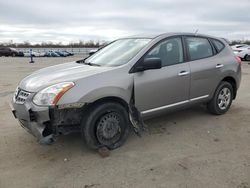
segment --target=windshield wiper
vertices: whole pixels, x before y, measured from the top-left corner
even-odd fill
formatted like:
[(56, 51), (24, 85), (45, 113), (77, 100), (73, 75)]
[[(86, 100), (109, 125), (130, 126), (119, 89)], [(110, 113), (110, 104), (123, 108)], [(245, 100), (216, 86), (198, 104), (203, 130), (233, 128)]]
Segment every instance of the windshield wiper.
[(76, 61), (76, 63), (80, 63), (85, 64), (91, 66), (100, 66), (102, 65), (92, 63), (90, 62), (86, 62), (85, 59), (80, 60)]
[(85, 59), (80, 59), (82, 60), (77, 60), (76, 63), (84, 63), (85, 61)]
[(85, 62), (85, 61), (82, 63), (90, 66), (100, 66), (102, 65), (92, 63), (90, 62)]

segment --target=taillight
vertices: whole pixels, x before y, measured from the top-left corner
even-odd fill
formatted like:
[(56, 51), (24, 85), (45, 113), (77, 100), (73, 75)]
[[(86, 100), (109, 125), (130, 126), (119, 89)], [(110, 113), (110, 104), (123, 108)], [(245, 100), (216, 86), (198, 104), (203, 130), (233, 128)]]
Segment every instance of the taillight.
[(242, 63), (241, 58), (237, 56), (235, 56), (235, 58), (238, 64), (239, 62), (240, 66)]

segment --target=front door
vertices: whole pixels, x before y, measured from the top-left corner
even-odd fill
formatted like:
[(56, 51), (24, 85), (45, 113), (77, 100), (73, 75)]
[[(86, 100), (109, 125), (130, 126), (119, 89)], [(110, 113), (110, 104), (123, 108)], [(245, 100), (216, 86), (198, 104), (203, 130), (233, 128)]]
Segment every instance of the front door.
[(145, 55), (144, 59), (153, 57), (161, 59), (162, 63), (162, 68), (160, 69), (148, 70), (141, 72), (134, 73), (134, 77), (135, 105), (139, 111), (145, 114), (160, 110), (181, 104), (187, 103), (189, 99), (190, 75), (190, 69), (189, 64), (184, 62), (183, 54), (182, 41), (180, 37), (170, 38), (163, 41), (158, 44), (151, 50)]

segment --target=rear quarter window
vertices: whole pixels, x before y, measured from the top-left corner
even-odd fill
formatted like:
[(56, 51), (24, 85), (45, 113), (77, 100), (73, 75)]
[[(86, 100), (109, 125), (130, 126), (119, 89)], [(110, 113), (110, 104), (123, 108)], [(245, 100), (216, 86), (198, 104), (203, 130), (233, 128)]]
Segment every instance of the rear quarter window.
[(218, 53), (224, 49), (225, 45), (220, 41), (215, 39), (211, 39), (211, 40), (217, 51), (217, 53)]

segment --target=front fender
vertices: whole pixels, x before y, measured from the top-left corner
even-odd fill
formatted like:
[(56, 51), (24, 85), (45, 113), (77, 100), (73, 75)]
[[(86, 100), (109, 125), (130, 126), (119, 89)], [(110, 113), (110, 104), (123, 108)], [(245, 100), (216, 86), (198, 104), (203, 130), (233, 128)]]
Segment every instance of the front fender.
[(130, 99), (133, 88), (133, 75), (128, 74), (128, 67), (124, 67), (127, 69), (122, 68), (109, 71), (78, 80), (75, 82), (75, 86), (65, 93), (59, 100), (57, 104), (80, 103), (91, 103), (99, 99), (106, 97), (117, 97), (122, 99), (128, 103)]
[(131, 97), (132, 91), (132, 87), (130, 87), (126, 89), (121, 88), (117, 87), (102, 87), (104, 88), (99, 88), (91, 91), (82, 97), (79, 101), (79, 102), (84, 103), (91, 103), (102, 98), (109, 97), (117, 97), (122, 99), (128, 103), (129, 103)]

